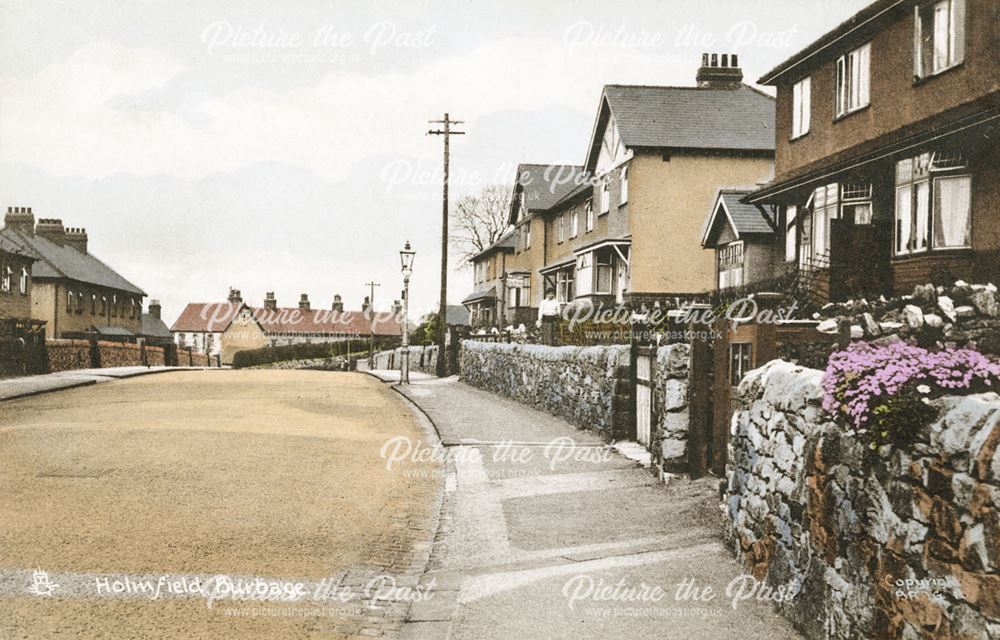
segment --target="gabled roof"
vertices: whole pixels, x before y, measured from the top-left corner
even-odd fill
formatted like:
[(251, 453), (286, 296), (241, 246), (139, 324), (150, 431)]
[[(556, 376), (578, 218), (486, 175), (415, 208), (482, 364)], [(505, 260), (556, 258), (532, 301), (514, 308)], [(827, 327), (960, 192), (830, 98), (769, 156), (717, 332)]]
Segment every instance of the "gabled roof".
[(496, 251), (513, 251), (516, 243), (516, 235), (514, 230), (510, 230), (494, 243), (471, 257), (470, 262)]
[(169, 330), (176, 332), (223, 332), (228, 326), (233, 316), (240, 305), (227, 302), (216, 302), (212, 303), (188, 303)]
[(0, 251), (12, 254), (20, 255), (33, 260), (37, 260), (37, 256), (32, 253), (23, 247), (9, 240), (2, 235), (0, 235)]
[(739, 187), (741, 188), (719, 189), (712, 209), (704, 227), (702, 246), (708, 248), (713, 246), (723, 223), (729, 225), (738, 240), (747, 235), (772, 234), (777, 231), (777, 223), (773, 211), (768, 207), (745, 203), (740, 200), (753, 191), (753, 187)]
[[(892, 17), (894, 11), (899, 7), (911, 4), (911, 0), (877, 0), (864, 8), (783, 62), (760, 78), (757, 83), (765, 85), (774, 85), (779, 77), (805, 64), (812, 58), (823, 54), (834, 45), (849, 37), (866, 34), (877, 28), (884, 21)], [(805, 70), (796, 76), (805, 75)]]
[(773, 98), (749, 86), (741, 84), (733, 88), (648, 86), (640, 85), (608, 85), (604, 87), (601, 103), (589, 146), (587, 167), (591, 167), (597, 156), (603, 128), (610, 113), (617, 125), (623, 144), (630, 148), (650, 148), (773, 152), (775, 147), (775, 110)]
[(170, 330), (164, 322), (160, 318), (148, 313), (143, 313), (141, 317), (141, 334), (145, 336), (164, 338), (170, 338), (171, 334)]
[(522, 193), (527, 214), (548, 210), (567, 194), (579, 186), (583, 168), (577, 165), (531, 164), (518, 164), (517, 173), (509, 220), (510, 224), (516, 224)]
[(82, 252), (68, 245), (59, 245), (41, 236), (18, 231), (10, 227), (5, 227), (0, 232), (0, 236), (21, 248), (23, 252), (37, 256), (38, 260), (32, 267), (32, 278), (66, 278), (87, 284), (91, 284), (145, 296), (144, 292), (91, 254)]
[(462, 305), (446, 305), (446, 325), (451, 326), (466, 326), (470, 325), (470, 315), (469, 310)]

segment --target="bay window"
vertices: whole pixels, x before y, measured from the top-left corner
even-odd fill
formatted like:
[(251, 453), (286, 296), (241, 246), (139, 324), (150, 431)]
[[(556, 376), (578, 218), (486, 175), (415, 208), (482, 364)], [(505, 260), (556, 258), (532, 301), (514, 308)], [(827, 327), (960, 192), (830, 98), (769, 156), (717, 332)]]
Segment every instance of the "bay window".
[(967, 248), (971, 246), (970, 228), (971, 216), (971, 177), (967, 175), (955, 175), (965, 166), (959, 155), (926, 152), (915, 157), (898, 161), (896, 165), (895, 255), (905, 255), (936, 249)]
[(592, 257), (592, 253), (585, 253), (577, 256), (576, 273), (576, 292), (578, 296), (583, 296), (590, 295), (593, 291), (593, 280)]
[(870, 42), (839, 58), (836, 64), (836, 113), (837, 117), (843, 116), (867, 106), (870, 101)]
[(607, 250), (595, 251), (594, 260), (596, 267), (595, 289), (593, 293), (600, 294), (613, 294), (613, 268), (612, 251), (609, 247)]
[(556, 272), (556, 300), (562, 303), (570, 302), (575, 299), (574, 286), (574, 274), (572, 269), (567, 269)]
[(841, 188), (841, 197), (842, 205), (840, 217), (857, 225), (870, 225), (872, 221), (872, 184), (843, 184)]

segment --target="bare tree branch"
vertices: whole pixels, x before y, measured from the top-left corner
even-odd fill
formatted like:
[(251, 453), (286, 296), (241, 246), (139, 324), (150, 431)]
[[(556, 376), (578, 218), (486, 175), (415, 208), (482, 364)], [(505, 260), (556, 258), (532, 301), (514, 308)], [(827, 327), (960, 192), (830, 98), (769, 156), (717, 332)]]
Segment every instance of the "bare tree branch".
[(469, 265), (472, 257), (481, 252), (499, 240), (510, 227), (508, 220), (511, 203), (512, 186), (497, 184), (493, 184), (486, 187), (478, 194), (470, 194), (463, 197), (455, 204), (451, 212), (450, 227), (453, 231), (450, 235), (450, 244), (459, 252), (463, 265)]

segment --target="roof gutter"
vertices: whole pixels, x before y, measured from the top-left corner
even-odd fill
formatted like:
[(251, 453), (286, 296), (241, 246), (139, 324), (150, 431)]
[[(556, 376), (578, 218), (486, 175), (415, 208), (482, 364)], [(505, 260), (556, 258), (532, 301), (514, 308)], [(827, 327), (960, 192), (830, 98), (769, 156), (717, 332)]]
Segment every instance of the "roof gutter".
[(859, 30), (871, 23), (898, 6), (910, 1), (908, 0), (896, 0), (886, 8), (872, 16), (860, 24), (857, 25), (822, 46), (799, 59), (791, 58), (794, 62), (787, 61), (758, 80), (758, 84), (765, 85), (770, 85), (773, 81), (809, 60)]

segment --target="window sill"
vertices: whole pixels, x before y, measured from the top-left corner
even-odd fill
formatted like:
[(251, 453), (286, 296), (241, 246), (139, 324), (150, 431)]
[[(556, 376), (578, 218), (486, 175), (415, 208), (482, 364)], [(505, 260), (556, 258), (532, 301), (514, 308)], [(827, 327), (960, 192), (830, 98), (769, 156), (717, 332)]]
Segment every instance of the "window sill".
[(832, 122), (836, 123), (852, 116), (870, 109), (871, 104), (870, 102), (863, 106), (834, 117)]
[[(789, 142), (792, 143), (796, 142), (807, 136), (810, 132), (811, 131), (807, 131), (800, 134), (793, 136), (789, 138)], [(850, 114), (845, 114), (848, 115)]]
[(933, 248), (912, 252), (905, 254), (894, 254), (891, 260), (898, 261), (904, 261), (929, 257), (953, 255), (959, 256), (973, 253), (975, 251), (970, 247), (959, 248), (947, 247), (942, 248)]
[(913, 82), (914, 87), (923, 85), (951, 71), (961, 68), (965, 66), (965, 60), (962, 61), (940, 70), (925, 75), (920, 77), (914, 77)]

